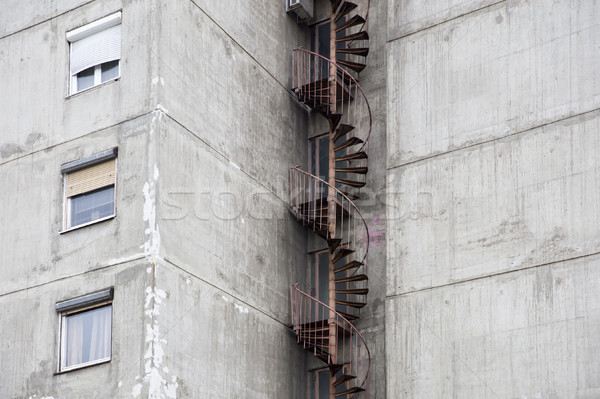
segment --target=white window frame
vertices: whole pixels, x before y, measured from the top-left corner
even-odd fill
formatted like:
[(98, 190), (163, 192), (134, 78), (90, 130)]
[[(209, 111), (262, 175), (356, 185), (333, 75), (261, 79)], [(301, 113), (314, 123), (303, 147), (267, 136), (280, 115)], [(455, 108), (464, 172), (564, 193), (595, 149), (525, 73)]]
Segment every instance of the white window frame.
[(77, 74), (71, 76), (71, 87), (72, 89), (71, 94), (74, 94), (86, 91), (102, 84), (108, 83), (116, 80), (120, 78), (120, 64), (121, 66), (120, 59), (117, 65), (118, 71), (116, 76), (103, 82), (102, 83), (101, 76), (101, 68), (102, 64), (94, 65), (94, 82), (91, 86), (81, 90), (78, 90), (77, 83)]
[[(69, 65), (71, 65), (73, 47), (73, 43), (100, 32), (118, 25), (121, 25), (122, 15), (121, 10), (119, 12), (112, 14), (93, 22), (68, 32), (67, 33), (66, 37), (69, 44)], [(118, 67), (117, 76), (116, 76), (104, 82), (101, 81), (101, 67), (102, 63), (89, 67), (94, 69), (94, 81), (93, 85), (82, 90), (78, 90), (77, 85), (77, 76), (81, 71), (74, 73), (69, 72), (70, 78), (70, 89), (69, 94), (72, 95), (89, 90), (100, 85), (108, 83), (117, 80), (121, 77), (121, 58), (112, 61), (118, 61), (117, 69)]]
[[(57, 355), (58, 359), (57, 364), (57, 373), (61, 373), (83, 368), (99, 364), (110, 362), (112, 358), (112, 350), (113, 338), (112, 334), (113, 318), (113, 306), (114, 289), (110, 288), (101, 291), (57, 303), (56, 307), (58, 314), (58, 335), (59, 339)], [(67, 339), (67, 331), (66, 324), (68, 317), (88, 311), (110, 306), (110, 324), (109, 328), (110, 342), (109, 356), (70, 366), (65, 366)]]
[[(59, 234), (62, 234), (74, 230), (115, 218), (117, 213), (117, 186), (118, 166), (117, 157), (119, 148), (115, 147), (111, 149), (106, 150), (83, 159), (70, 162), (63, 164), (61, 168), (63, 183), (63, 190), (62, 194), (63, 200), (63, 227)], [(73, 226), (71, 224), (71, 197), (67, 197), (67, 177), (70, 173), (93, 166), (112, 159), (115, 159), (115, 181), (112, 187), (114, 188), (113, 209), (112, 214), (107, 216), (84, 223)], [(111, 185), (99, 188), (111, 187)], [(96, 191), (96, 189), (90, 191)]]

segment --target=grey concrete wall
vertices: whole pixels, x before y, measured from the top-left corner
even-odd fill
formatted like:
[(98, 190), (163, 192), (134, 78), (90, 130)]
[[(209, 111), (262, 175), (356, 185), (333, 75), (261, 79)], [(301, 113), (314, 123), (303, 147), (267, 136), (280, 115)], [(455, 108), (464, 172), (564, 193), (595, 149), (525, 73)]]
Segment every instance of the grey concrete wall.
[[(95, 1), (13, 7), (1, 16), (0, 53), (8, 61), (0, 66), (0, 75), (15, 77), (0, 81), (0, 192), (1, 212), (0, 311), (4, 316), (0, 329), (10, 344), (2, 348), (1, 365), (12, 370), (0, 376), (0, 397), (153, 397), (163, 395), (170, 397), (303, 397), (306, 384), (306, 354), (295, 344), (289, 329), (289, 285), (297, 280), (299, 260), (305, 262), (306, 244), (304, 232), (287, 211), (287, 169), (306, 157), (306, 116), (289, 94), (290, 49), (305, 40), (302, 29), (275, 3), (258, 7), (244, 3), (234, 10), (215, 3), (140, 1)], [(113, 357), (110, 363), (55, 376), (58, 318), (53, 306), (57, 301), (107, 287), (115, 286), (113, 329)], [(117, 218), (62, 234), (62, 180), (60, 164), (118, 146)], [(123, 8), (121, 76), (117, 81), (68, 97), (68, 45), (65, 32)], [(189, 215), (181, 220), (177, 218), (178, 190), (185, 189), (199, 195), (188, 201)], [(234, 207), (227, 192), (243, 202), (243, 212), (230, 219)], [(205, 210), (201, 194), (208, 191), (214, 200)], [(47, 332), (34, 327), (35, 319), (49, 327)], [(211, 214), (208, 220), (196, 217), (207, 211)], [(10, 10), (20, 9), (19, 18)]]
[[(161, 17), (157, 76), (161, 110), (157, 115), (158, 126), (153, 137), (157, 155), (155, 170), (157, 231), (160, 236), (160, 255), (170, 272), (157, 276), (157, 285), (172, 286), (184, 276), (196, 285), (194, 296), (190, 297), (180, 289), (168, 289), (174, 302), (191, 305), (195, 295), (202, 298), (198, 308), (183, 316), (190, 327), (177, 332), (174, 343), (165, 353), (170, 370), (179, 370), (178, 397), (208, 396), (213, 397), (304, 397), (306, 354), (295, 344), (289, 329), (289, 284), (298, 281), (299, 261), (305, 263), (306, 243), (302, 229), (288, 213), (288, 169), (306, 157), (306, 115), (289, 93), (290, 69), (290, 49), (305, 36), (278, 4), (266, 5), (240, 4), (234, 9), (220, 4), (189, 2), (163, 2), (160, 8)], [(197, 368), (191, 366), (184, 354), (199, 359)], [(197, 345), (193, 342), (206, 342), (210, 345)], [(181, 309), (173, 309), (173, 318)]]
[(600, 382), (595, 371), (599, 348), (591, 337), (597, 334), (598, 318), (594, 285), (599, 242), (598, 237), (598, 134), (600, 82), (596, 66), (600, 58), (597, 32), (599, 7), (595, 2), (562, 2), (524, 1), (431, 3), (418, 8), (414, 2), (388, 2), (388, 131), (387, 174), (388, 224), (386, 324), (387, 397), (399, 398), (428, 397), (517, 397), (589, 398), (598, 396)]
[[(136, 376), (142, 375), (143, 369), (145, 328), (144, 323), (144, 289), (152, 283), (152, 275), (146, 272), (148, 265), (143, 259), (132, 262), (125, 262), (110, 268), (99, 269), (37, 285), (31, 284), (16, 292), (0, 295), (0, 308), (2, 315), (0, 330), (4, 343), (0, 349), (0, 364), (5, 371), (0, 378), (0, 397), (10, 399), (35, 397), (76, 398), (131, 398), (131, 391), (136, 382)], [(58, 317), (55, 308), (56, 302), (113, 286), (114, 288), (112, 342), (112, 360), (108, 363), (62, 374), (54, 375), (57, 369)]]
[[(0, 39), (0, 52), (4, 61), (0, 64), (0, 76), (8, 77), (0, 81), (0, 122), (2, 127), (0, 149), (0, 163), (33, 153), (114, 125), (118, 123), (150, 112), (156, 104), (152, 94), (151, 77), (147, 72), (152, 59), (150, 30), (152, 26), (149, 7), (143, 2), (96, 1), (30, 27), (23, 27), (11, 35)], [(66, 32), (123, 8), (121, 78), (93, 89), (70, 96), (68, 64), (69, 45), (66, 39)]]

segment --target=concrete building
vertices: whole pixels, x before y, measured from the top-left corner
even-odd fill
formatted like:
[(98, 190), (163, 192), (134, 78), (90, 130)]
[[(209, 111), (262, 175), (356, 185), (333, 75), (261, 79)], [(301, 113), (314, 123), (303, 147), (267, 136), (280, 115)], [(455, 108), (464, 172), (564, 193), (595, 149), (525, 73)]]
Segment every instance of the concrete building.
[[(74, 0), (35, 2), (7, 1), (0, 12), (0, 261), (0, 398), (322, 398), (309, 392), (319, 390), (324, 364), (292, 325), (294, 282), (318, 299), (314, 261), (329, 245), (310, 229), (319, 218), (298, 220), (301, 209), (290, 204), (289, 178), (295, 167), (321, 177), (313, 157), (321, 133), (328, 130), (327, 118), (303, 104), (294, 55), (319, 45), (319, 27), (332, 15), (329, 1), (315, 0), (312, 17), (302, 22), (280, 2), (185, 0)], [(390, 0), (355, 2), (367, 23), (355, 29), (368, 31), (367, 67), (356, 76), (371, 112), (366, 183), (355, 203), (369, 228), (368, 237), (355, 236), (368, 250), (368, 294), (359, 318), (351, 321), (370, 352), (367, 382), (350, 380), (341, 385), (366, 388), (343, 397), (402, 398), (600, 398), (600, 125), (600, 4), (595, 1), (473, 0), (458, 2)], [(352, 204), (341, 205), (338, 218), (350, 221)], [(362, 97), (356, 93), (344, 104), (356, 104)], [(336, 316), (334, 323), (358, 336)], [(362, 345), (356, 362), (367, 359)]]

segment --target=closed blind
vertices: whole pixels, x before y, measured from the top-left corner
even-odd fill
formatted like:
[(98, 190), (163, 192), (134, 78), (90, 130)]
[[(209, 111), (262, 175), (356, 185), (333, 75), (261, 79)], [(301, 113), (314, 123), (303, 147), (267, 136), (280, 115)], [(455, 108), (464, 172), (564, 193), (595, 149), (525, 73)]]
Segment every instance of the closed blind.
[(111, 159), (111, 160), (67, 174), (66, 183), (66, 196), (69, 197), (98, 189), (107, 186), (115, 184), (116, 172), (116, 159)]
[(72, 43), (71, 48), (70, 70), (72, 76), (90, 67), (111, 61), (118, 60), (121, 58), (121, 25), (119, 24), (86, 37)]

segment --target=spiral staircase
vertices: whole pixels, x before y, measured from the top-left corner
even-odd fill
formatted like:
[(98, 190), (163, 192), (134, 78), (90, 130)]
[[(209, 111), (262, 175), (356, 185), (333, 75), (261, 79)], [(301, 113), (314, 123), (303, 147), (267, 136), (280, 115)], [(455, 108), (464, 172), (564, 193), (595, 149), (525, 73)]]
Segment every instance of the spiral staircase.
[(367, 398), (369, 389), (370, 353), (364, 338), (353, 324), (359, 317), (360, 309), (366, 305), (368, 291), (367, 258), (369, 246), (369, 233), (364, 217), (353, 201), (359, 197), (360, 190), (366, 183), (369, 138), (371, 130), (371, 111), (365, 95), (356, 77), (366, 66), (365, 61), (369, 51), (367, 34), (369, 0), (331, 0), (330, 26), (330, 59), (300, 47), (292, 52), (293, 72), (293, 92), (301, 102), (328, 120), (329, 156), (328, 180), (296, 167), (290, 168), (290, 210), (297, 220), (325, 241), (328, 249), (328, 300), (320, 300), (303, 291), (298, 283), (290, 286), (291, 298), (292, 327), (299, 344), (309, 351), (329, 369), (329, 398)]

